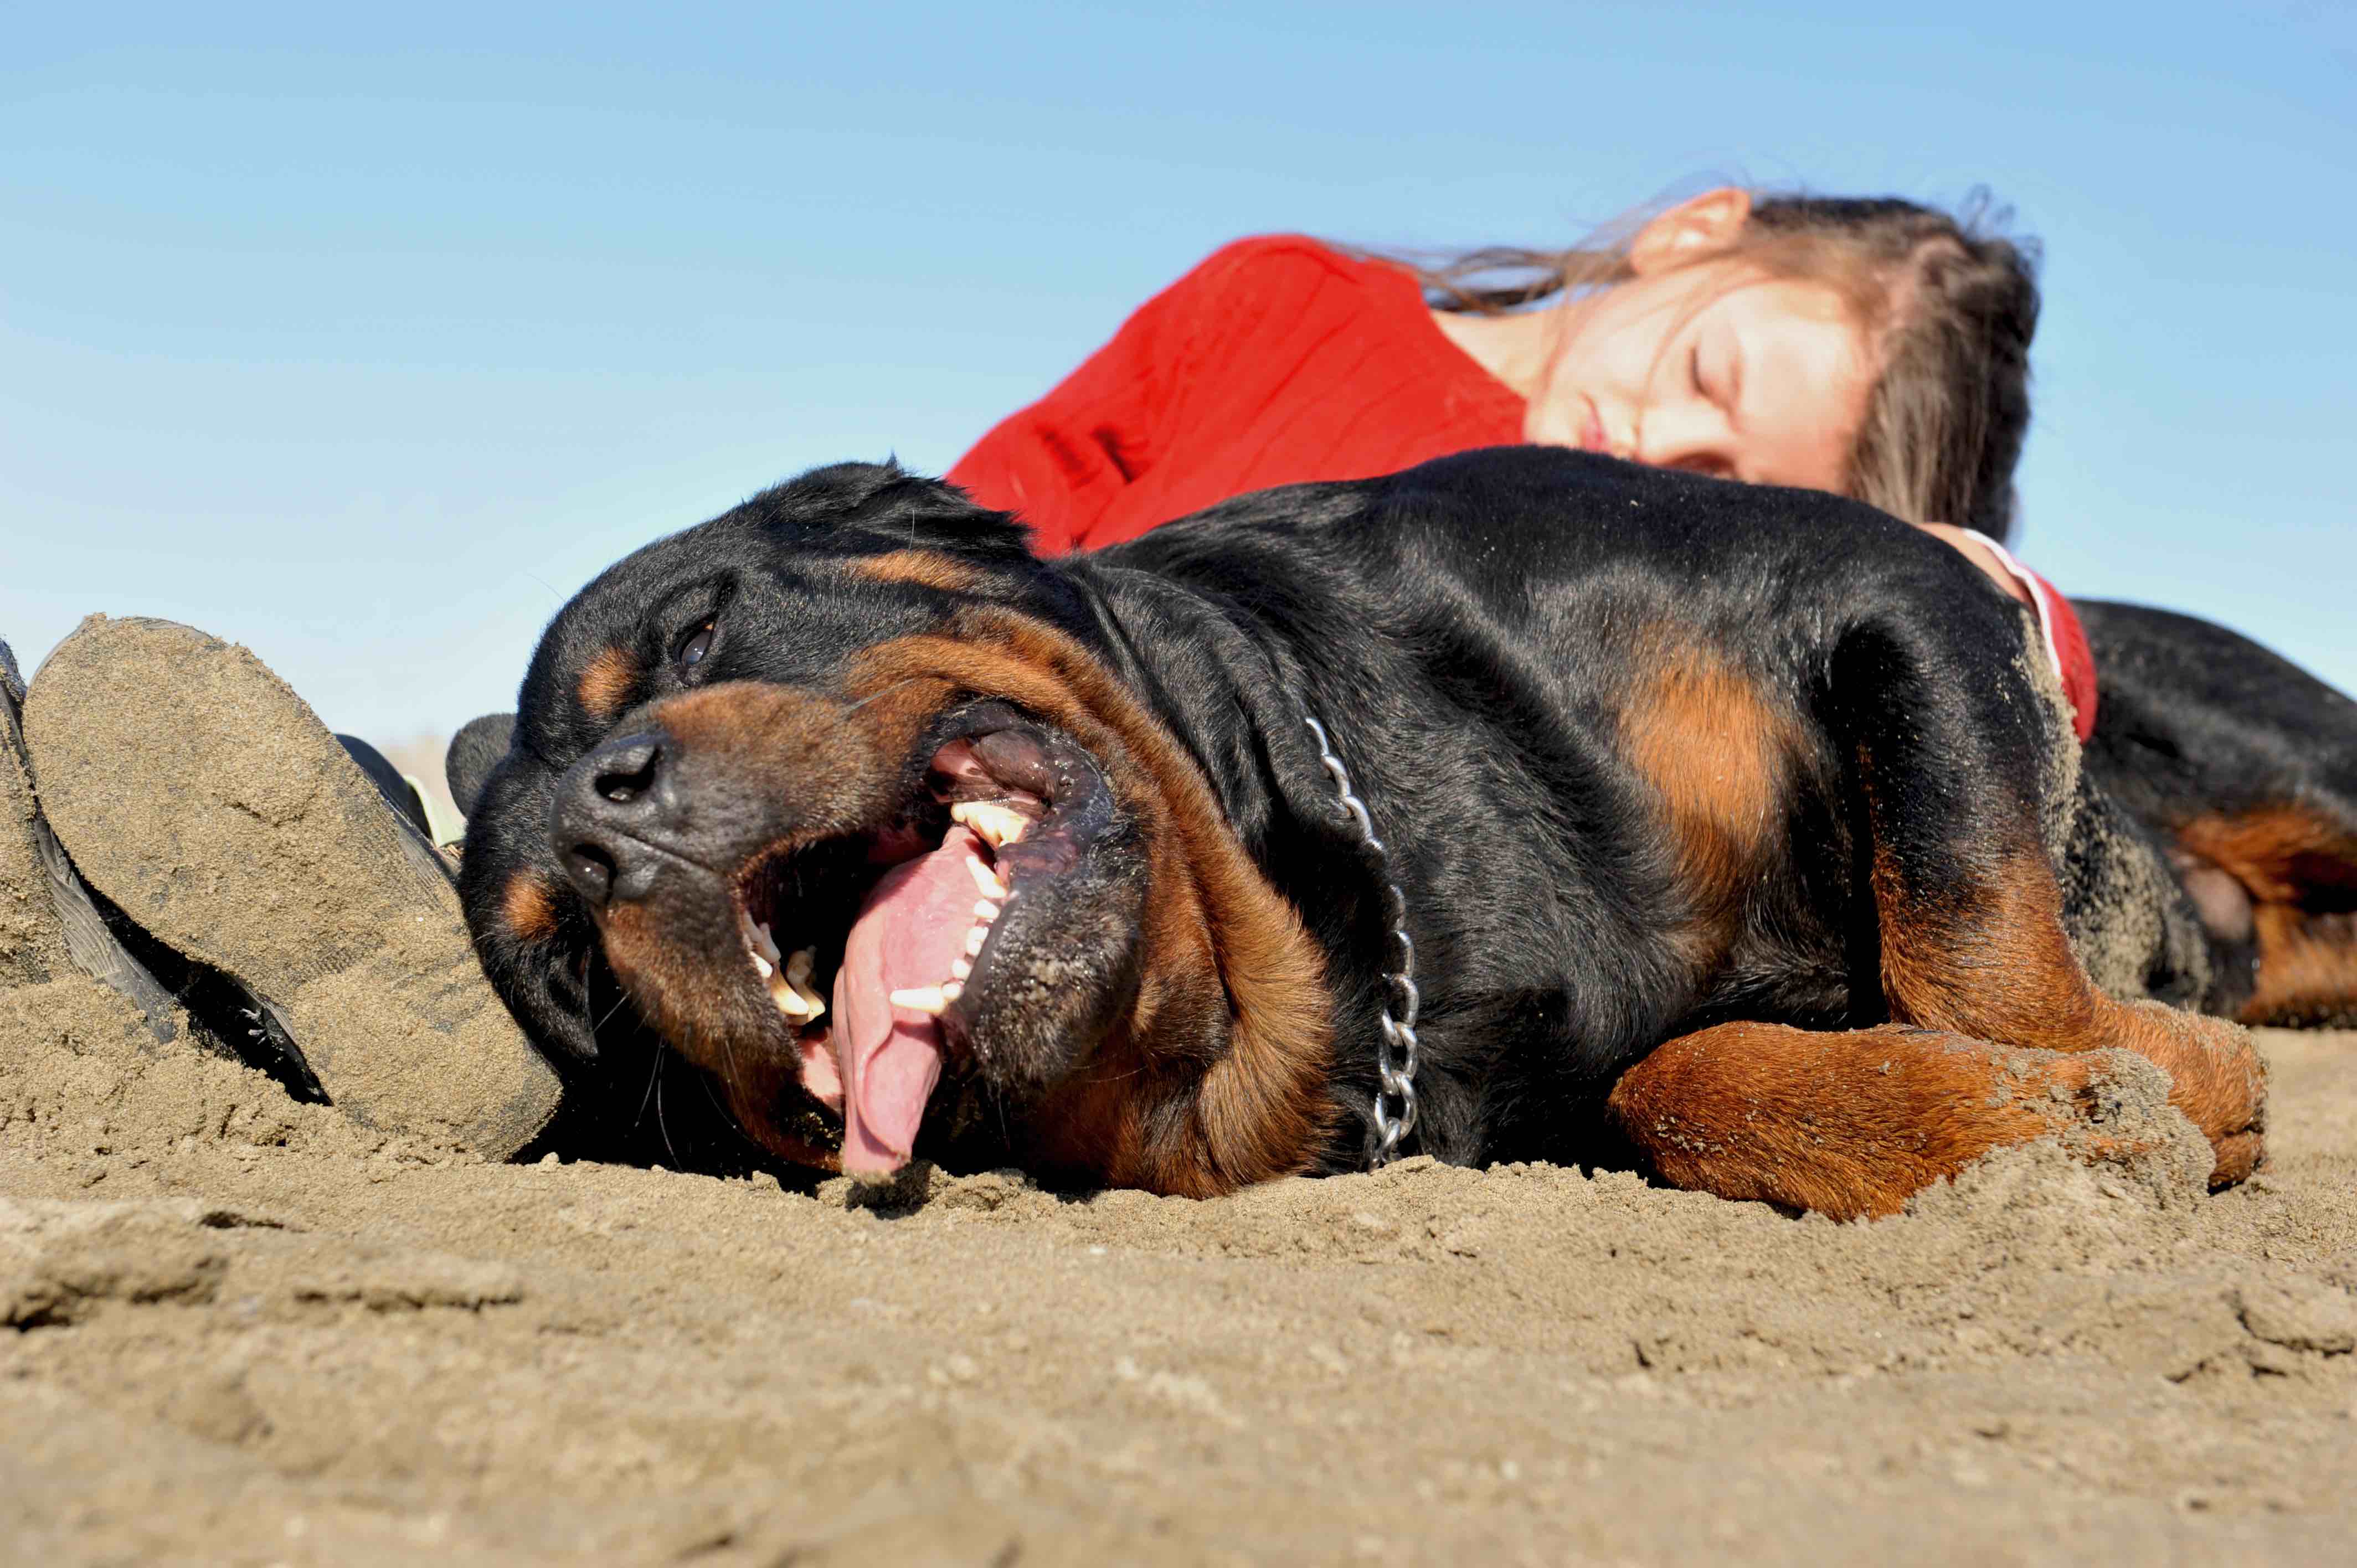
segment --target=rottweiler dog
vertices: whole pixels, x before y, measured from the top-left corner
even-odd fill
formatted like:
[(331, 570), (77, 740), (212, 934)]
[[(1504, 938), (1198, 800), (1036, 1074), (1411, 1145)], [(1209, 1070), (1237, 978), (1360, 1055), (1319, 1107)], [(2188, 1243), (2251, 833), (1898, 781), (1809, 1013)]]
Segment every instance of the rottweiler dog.
[(2145, 607), (2083, 601), (2077, 607), (2095, 653), (2101, 685), (2096, 727), (2084, 753), (2086, 770), (2158, 843), (2198, 916), (2204, 940), (2191, 997), (2200, 1008), (2256, 1026), (2357, 1027), (2357, 703), (2240, 634), (2193, 618)]
[(610, 984), (642, 1025), (705, 1074), (746, 1133), (785, 1159), (875, 1176), (913, 1156), (1022, 1165), (1054, 1181), (1209, 1196), (1282, 1175), (1359, 1169), (1392, 1147), (1448, 1159), (1632, 1164), (1678, 1186), (1845, 1216), (1883, 1213), (1989, 1150), (2060, 1130), (2099, 1158), (2136, 1135), (2111, 1116), (2158, 1063), (2229, 1184), (2263, 1157), (2264, 1070), (2239, 1026), (2151, 1000), (2213, 1000), (2217, 942), (2154, 835), (2084, 769), (2029, 619), (1951, 549), (1866, 507), (1821, 493), (1729, 484), (1552, 448), (1460, 455), (1386, 478), (1250, 495), (1095, 554), (1039, 560), (1019, 521), (888, 464), (822, 467), (635, 553), (594, 580), (554, 620), (529, 666), (511, 742), (475, 804), (461, 881), (487, 973), (543, 1045), (594, 1072)]

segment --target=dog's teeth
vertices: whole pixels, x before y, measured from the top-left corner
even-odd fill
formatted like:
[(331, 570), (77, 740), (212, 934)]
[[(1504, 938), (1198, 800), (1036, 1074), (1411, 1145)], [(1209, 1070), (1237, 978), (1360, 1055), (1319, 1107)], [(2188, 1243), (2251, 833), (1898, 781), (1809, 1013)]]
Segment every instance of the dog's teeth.
[(888, 994), (892, 1005), (937, 1015), (954, 999), (955, 987), (931, 986), (894, 991)]
[(740, 934), (748, 953), (772, 968), (781, 961), (781, 955), (776, 946), (769, 924), (753, 922), (748, 916), (740, 911), (739, 918)]
[(768, 940), (767, 927), (757, 925), (740, 909), (739, 925), (744, 950), (764, 983), (772, 983), (778, 954), (773, 943)]
[(804, 1021), (814, 1015), (807, 1000), (781, 975), (770, 981), (770, 991), (774, 1005), (780, 1013), (791, 1018)]
[(957, 999), (962, 993), (962, 985), (954, 981), (944, 984), (938, 989), (945, 1004)]
[(965, 941), (964, 951), (970, 957), (978, 956), (988, 937), (989, 930), (987, 926), (978, 925), (970, 929)]
[(978, 901), (973, 908), (975, 918), (985, 922), (994, 921), (1001, 912), (1001, 906), (986, 901)]
[(950, 973), (955, 981), (962, 982), (970, 977), (973, 966), (967, 959), (960, 958), (952, 961), (950, 966)]
[(812, 983), (814, 961), (814, 948), (805, 948), (798, 950), (786, 961), (783, 974), (783, 983), (800, 1004), (800, 1015), (806, 1019), (815, 1019), (827, 1011), (827, 1000), (817, 992)]
[(1008, 896), (1009, 888), (978, 861), (969, 859), (965, 863), (980, 892), (987, 898), (1004, 899)]
[(740, 916), (748, 957), (766, 985), (775, 1006), (781, 1015), (802, 1023), (818, 1017), (826, 1011), (826, 1003), (810, 983), (814, 963), (814, 948), (800, 949), (789, 959), (780, 953), (769, 926)]
[(996, 848), (1019, 842), (1030, 824), (1030, 819), (1008, 807), (987, 801), (963, 801), (952, 806), (952, 819), (967, 826)]

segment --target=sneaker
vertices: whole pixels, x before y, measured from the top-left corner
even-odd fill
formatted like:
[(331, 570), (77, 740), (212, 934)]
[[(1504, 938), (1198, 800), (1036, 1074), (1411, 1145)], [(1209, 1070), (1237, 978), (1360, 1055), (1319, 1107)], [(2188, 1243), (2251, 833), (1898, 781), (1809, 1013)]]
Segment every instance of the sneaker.
[(85, 877), (141, 927), (175, 950), (231, 976), (267, 1005), (333, 1104), (367, 1125), (457, 1142), (497, 1159), (513, 1155), (544, 1128), (558, 1105), (559, 1079), (518, 1029), (479, 971), (446, 861), (395, 811), (311, 710), (250, 652), (186, 627), (156, 619), (91, 618), (51, 654), (33, 682), (23, 721), (48, 817)]
[(118, 940), (41, 811), (21, 725), (26, 687), (11, 648), (0, 639), (0, 989), (44, 983), (67, 972), (81, 971), (121, 993), (143, 1015), (148, 1031), (158, 1045), (171, 1043), (178, 1035), (169, 992)]

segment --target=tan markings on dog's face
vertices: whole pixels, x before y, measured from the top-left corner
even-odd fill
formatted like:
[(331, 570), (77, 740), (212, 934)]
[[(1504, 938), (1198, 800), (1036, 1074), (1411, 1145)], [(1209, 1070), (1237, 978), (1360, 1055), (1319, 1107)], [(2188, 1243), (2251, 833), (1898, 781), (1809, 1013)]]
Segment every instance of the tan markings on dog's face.
[(550, 888), (538, 874), (526, 868), (511, 875), (501, 897), (501, 917), (509, 931), (520, 940), (529, 942), (544, 941), (556, 934), (557, 923)]
[[(727, 682), (666, 699), (649, 714), (683, 748), (733, 777), (767, 779), (793, 806), (792, 824), (765, 856), (877, 825), (900, 811), (909, 759), (933, 721), (958, 702), (1001, 698), (1063, 731), (1094, 757), (1137, 827), (1151, 876), (1138, 991), (1111, 1038), (1030, 1117), (1036, 1162), (1106, 1183), (1205, 1197), (1309, 1167), (1339, 1115), (1328, 1084), (1331, 1007), (1320, 951), (1232, 836), (1210, 786), (1189, 756), (1085, 649), (1064, 635), (998, 607), (966, 606), (945, 634), (900, 638), (864, 650), (846, 672), (842, 697), (758, 682)], [(787, 1158), (798, 1138), (763, 1109), (792, 1089), (765, 1021), (740, 1015), (703, 954), (632, 906), (598, 913), (608, 961), (671, 1045), (720, 1078), (748, 1132)]]
[(646, 908), (636, 903), (618, 903), (599, 908), (596, 916), (608, 965), (663, 1037), (691, 1060), (712, 1070), (722, 1071), (726, 1062), (711, 1044), (726, 1036), (731, 1022), (724, 991), (712, 983), (705, 956), (673, 942), (662, 921)]
[[(653, 706), (649, 715), (697, 766), (734, 778), (767, 779), (794, 806), (792, 826), (761, 854), (783, 853), (885, 820), (899, 811), (906, 759), (952, 694), (943, 682), (916, 682), (857, 705), (817, 693), (756, 682), (730, 682), (676, 694)], [(780, 1158), (831, 1171), (841, 1160), (811, 1121), (791, 1045), (780, 1039), (771, 1003), (734, 971), (744, 962), (733, 940), (717, 950), (641, 904), (623, 903), (594, 910), (606, 960), (647, 1021), (683, 1058), (715, 1076), (739, 1126)]]
[(850, 569), (856, 575), (875, 582), (911, 584), (950, 592), (970, 590), (979, 579), (972, 566), (942, 553), (912, 548), (861, 558), (853, 563)]
[(685, 754), (707, 759), (737, 776), (773, 779), (789, 787), (801, 827), (771, 848), (790, 849), (821, 837), (872, 825), (898, 811), (903, 768), (923, 729), (949, 704), (951, 684), (937, 679), (916, 682), (856, 703), (802, 689), (755, 682), (726, 682), (666, 699), (651, 709), (649, 721), (674, 737)]
[(966, 606), (947, 635), (905, 637), (866, 650), (851, 689), (888, 695), (899, 682), (944, 682), (962, 693), (1006, 699), (1061, 729), (1094, 757), (1139, 828), (1150, 866), (1144, 967), (1137, 995), (1117, 1037), (1102, 1043), (1091, 1067), (1052, 1093), (1031, 1121), (1042, 1164), (1159, 1192), (1206, 1197), (1308, 1167), (1340, 1114), (1329, 1091), (1331, 1004), (1321, 956), (1294, 912), (1242, 849), (1197, 764), (1116, 679), (1067, 635), (998, 607)]
[(637, 660), (629, 650), (618, 646), (607, 648), (591, 660), (584, 669), (576, 684), (576, 695), (583, 708), (596, 720), (610, 720), (621, 713), (640, 676)]
[(802, 1101), (798, 1069), (790, 1062), (766, 1058), (751, 1062), (732, 1064), (731, 1069), (717, 1076), (732, 1116), (745, 1131), (771, 1154), (793, 1165), (831, 1172), (841, 1171), (841, 1153), (826, 1140), (831, 1131), (813, 1124), (818, 1116), (814, 1109), (780, 1122), (779, 1107)]
[(643, 907), (625, 904), (599, 913), (599, 926), (607, 961), (658, 1032), (685, 1058), (715, 1075), (736, 1122), (766, 1150), (790, 1162), (820, 1169), (839, 1170), (840, 1157), (814, 1129), (780, 1112), (802, 1102), (796, 1063), (766, 1037), (759, 1010), (748, 1018), (735, 1003), (735, 993), (711, 975), (707, 955), (671, 941), (659, 918)]
[[(762, 853), (781, 853), (883, 821), (897, 811), (904, 763), (922, 729), (948, 701), (948, 688), (938, 682), (893, 692), (856, 706), (816, 693), (755, 682), (730, 682), (673, 696), (655, 705), (648, 715), (696, 767), (733, 778), (771, 780), (795, 805), (794, 826)], [(771, 1048), (766, 1001), (746, 1015), (735, 1007), (736, 992), (711, 973), (712, 956), (641, 905), (622, 902), (595, 910), (607, 961), (657, 1029), (683, 1057), (725, 1079)], [(742, 962), (731, 943), (725, 961)]]

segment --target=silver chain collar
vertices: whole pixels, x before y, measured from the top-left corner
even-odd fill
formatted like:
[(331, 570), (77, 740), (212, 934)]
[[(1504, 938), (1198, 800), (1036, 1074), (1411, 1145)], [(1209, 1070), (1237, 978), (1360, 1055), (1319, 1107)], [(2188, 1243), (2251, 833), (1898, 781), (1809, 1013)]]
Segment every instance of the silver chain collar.
[(1305, 720), (1318, 745), (1321, 761), (1334, 781), (1342, 811), (1356, 825), (1366, 846), (1374, 855), (1389, 905), (1390, 938), (1397, 946), (1399, 964), (1384, 976), (1384, 996), (1377, 1049), (1378, 1087), (1371, 1101), (1377, 1141), (1369, 1159), (1370, 1169), (1379, 1169), (1397, 1157), (1399, 1146), (1418, 1122), (1419, 1108), (1415, 1081), (1419, 1058), (1415, 1028), (1421, 999), (1414, 979), (1415, 948), (1406, 928), (1405, 896), (1391, 876), (1387, 848), (1374, 832), (1368, 811), (1353, 790), (1346, 767), (1333, 752), (1326, 730), (1316, 717), (1304, 714)]

